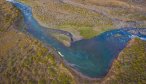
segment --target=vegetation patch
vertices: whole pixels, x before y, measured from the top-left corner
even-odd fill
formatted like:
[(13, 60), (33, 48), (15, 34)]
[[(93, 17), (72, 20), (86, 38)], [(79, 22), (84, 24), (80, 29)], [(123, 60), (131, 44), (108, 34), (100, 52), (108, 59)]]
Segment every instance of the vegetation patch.
[(146, 82), (146, 42), (144, 41), (139, 40), (141, 39), (135, 39), (131, 41), (130, 42), (126, 48), (121, 52), (118, 58), (114, 63), (112, 67), (111, 72), (108, 74), (112, 74), (109, 78), (109, 80), (107, 82), (110, 84), (136, 84), (134, 83), (139, 84), (145, 84)]

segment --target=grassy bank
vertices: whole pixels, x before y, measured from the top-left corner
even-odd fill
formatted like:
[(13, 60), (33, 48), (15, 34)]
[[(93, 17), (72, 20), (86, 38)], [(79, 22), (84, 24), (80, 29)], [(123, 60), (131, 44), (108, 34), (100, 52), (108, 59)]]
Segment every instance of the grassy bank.
[[(104, 31), (111, 29), (112, 29), (113, 24), (110, 19), (109, 19), (98, 13), (92, 11), (85, 8), (79, 7), (72, 5), (60, 2), (56, 0), (51, 0), (47, 1), (47, 0), (42, 1), (38, 0), (34, 1), (28, 0), (18, 0), (32, 7), (34, 17), (43, 25), (47, 27), (51, 27), (53, 28), (60, 29), (71, 32), (76, 37), (84, 37), (86, 39), (91, 38), (99, 34)], [(88, 32), (89, 32), (89, 34), (85, 34)], [(92, 32), (94, 33), (91, 33)]]
[(0, 35), (0, 84), (37, 84), (35, 83), (42, 84), (67, 84), (75, 84), (74, 76), (70, 73), (70, 72), (64, 65), (61, 61), (56, 58), (54, 50), (50, 47), (49, 46), (47, 47), (37, 40), (17, 30), (18, 29), (20, 29), (25, 26), (23, 25), (19, 25), (24, 22), (23, 21), (19, 12), (16, 8), (9, 3), (4, 0), (1, 0), (0, 3), (1, 7), (0, 8), (0, 23), (1, 28)]
[[(139, 4), (136, 4), (136, 2), (131, 3), (127, 1), (117, 0), (109, 0), (105, 1), (101, 0), (97, 1), (91, 0), (72, 0), (71, 2), (67, 3), (57, 0), (33, 0), (35, 1), (29, 0), (18, 0), (32, 7), (33, 15), (37, 20), (40, 24), (46, 27), (51, 27), (51, 28), (64, 30), (69, 32), (72, 33), (75, 39), (79, 40), (83, 38), (85, 39), (89, 39), (106, 31), (117, 28), (126, 27), (137, 27), (141, 28), (146, 27), (145, 22), (146, 24), (146, 15), (144, 15), (144, 11), (146, 10), (142, 9), (146, 6), (140, 6), (139, 8)], [(65, 44), (68, 44), (68, 40), (64, 40), (63, 38), (58, 37), (59, 35), (54, 36), (59, 40)], [(115, 19), (119, 20), (119, 22), (117, 21), (113, 21), (113, 19)]]
[[(114, 63), (108, 75), (104, 79), (98, 80), (88, 80), (80, 77), (74, 72), (65, 67), (64, 63), (60, 59), (56, 57), (55, 50), (50, 47), (43, 44), (37, 40), (19, 31), (20, 28), (21, 30), (24, 26), (23, 21), (19, 11), (13, 6), (9, 3), (4, 0), (1, 0), (0, 3), (0, 56), (0, 83), (3, 84), (37, 84), (35, 83), (42, 84), (99, 84), (127, 84), (129, 83), (132, 84), (137, 83), (142, 84), (146, 83), (146, 72), (145, 68), (146, 54), (146, 42), (142, 41), (138, 39), (135, 39), (129, 42), (126, 48), (122, 51), (117, 59)], [(112, 28), (113, 24), (110, 19), (106, 18), (99, 14), (83, 8), (71, 6), (67, 4), (59, 2), (55, 0), (46, 0), (46, 4), (43, 0), (40, 4), (40, 0), (33, 0), (33, 4), (31, 0), (22, 1), (33, 7), (34, 17), (42, 24), (49, 27), (61, 29), (69, 31), (77, 36), (80, 36), (86, 38), (90, 38), (98, 34), (108, 30)], [(56, 39), (58, 37), (66, 41), (69, 40), (67, 37), (56, 35)], [(38, 19), (42, 17), (44, 19)], [(141, 18), (144, 20), (146, 19)], [(113, 5), (114, 6), (117, 4)]]
[(109, 73), (107, 77), (104, 81), (105, 84), (136, 84), (134, 83), (139, 84), (145, 84), (146, 82), (146, 61), (145, 63), (146, 59), (146, 42), (144, 41), (142, 41), (138, 39), (133, 39), (133, 40), (129, 42), (128, 46), (123, 50), (115, 61), (112, 67), (110, 72)]

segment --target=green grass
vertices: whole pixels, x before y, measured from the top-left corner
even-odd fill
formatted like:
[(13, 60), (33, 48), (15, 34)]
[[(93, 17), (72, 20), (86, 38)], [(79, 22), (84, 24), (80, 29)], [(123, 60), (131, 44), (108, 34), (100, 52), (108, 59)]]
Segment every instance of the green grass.
[[(91, 38), (103, 32), (112, 28), (113, 26), (111, 20), (98, 13), (96, 13), (91, 10), (89, 10), (85, 8), (75, 6), (70, 4), (62, 3), (58, 2), (56, 3), (52, 1), (48, 1), (48, 3), (44, 4), (38, 0), (33, 2), (29, 0), (25, 1), (23, 0), (19, 0), (25, 3), (30, 5), (33, 9), (33, 14), (36, 19), (41, 23), (46, 26), (52, 26), (52, 28), (59, 28), (59, 29), (67, 31), (70, 30), (71, 33), (75, 34), (79, 33), (80, 35), (80, 37), (85, 37), (83, 38), (87, 39)], [(34, 3), (36, 4), (31, 4)], [(74, 30), (76, 31), (71, 31)], [(39, 2), (41, 3), (38, 3)]]
[(88, 39), (93, 37), (97, 35), (97, 32), (95, 31), (90, 27), (79, 27), (78, 30), (79, 31), (81, 36), (84, 36), (84, 38)]
[[(77, 30), (80, 34), (82, 36), (86, 39), (89, 39), (95, 36), (99, 35), (99, 34), (112, 29), (113, 23), (109, 22), (104, 23), (104, 21), (102, 24), (102, 21), (97, 21), (96, 26), (97, 24), (97, 27), (92, 24), (94, 23), (90, 23), (86, 22), (85, 23), (79, 22), (68, 22), (68, 21), (64, 23), (57, 26), (56, 27), (60, 29), (65, 29), (63, 30), (68, 29), (72, 29)], [(76, 32), (71, 32), (74, 33)]]

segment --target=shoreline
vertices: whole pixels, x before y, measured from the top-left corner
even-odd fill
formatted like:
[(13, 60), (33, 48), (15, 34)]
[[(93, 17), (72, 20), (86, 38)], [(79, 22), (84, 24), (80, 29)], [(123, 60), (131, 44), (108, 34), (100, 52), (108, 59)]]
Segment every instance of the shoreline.
[[(29, 33), (26, 31), (23, 32), (22, 30), (21, 32), (26, 34), (27, 35), (31, 38), (35, 39), (41, 43), (45, 46), (47, 47), (45, 48), (51, 49), (51, 52), (52, 50), (55, 57), (57, 60), (58, 61), (64, 62), (62, 63), (66, 66), (64, 67), (68, 67), (66, 68), (70, 70), (68, 71), (71, 71), (72, 74), (74, 74), (80, 78), (91, 80), (101, 80), (101, 78), (92, 78), (82, 74), (82, 73), (76, 70), (72, 67), (70, 66), (70, 62), (69, 64), (61, 55), (58, 55), (60, 54), (56, 51), (57, 50), (48, 44), (42, 41), (41, 41), (38, 39), (34, 37)], [(71, 33), (68, 33), (65, 31), (54, 29), (48, 28), (48, 29), (53, 31), (51, 32), (56, 32), (57, 31), (61, 33), (62, 34), (63, 33), (67, 35), (68, 36), (73, 40), (72, 37)], [(40, 23), (37, 19), (36, 21), (41, 25), (43, 24), (40, 24), (41, 22)], [(21, 19), (23, 19), (24, 21), (23, 15)], [(43, 27), (43, 29), (46, 29), (46, 27)], [(75, 73), (72, 73), (73, 72)]]
[[(24, 31), (25, 32), (21, 32), (24, 33), (30, 37), (31, 38), (35, 39), (45, 46), (47, 48), (52, 51), (54, 52), (51, 54), (54, 54), (55, 58), (58, 62), (62, 62), (69, 71), (76, 77), (76, 76), (80, 79), (92, 81), (100, 81), (105, 77), (102, 78), (98, 77), (100, 78), (96, 77), (98, 78), (93, 78), (85, 75), (78, 71), (69, 65), (71, 64), (67, 62), (58, 52), (59, 51), (55, 51), (57, 50), (48, 44), (35, 38), (30, 34), (28, 32)], [(18, 29), (18, 31), (19, 31), (19, 30)]]
[(98, 77), (94, 77), (94, 78), (87, 76), (83, 74), (79, 71), (78, 71), (69, 65), (71, 64), (69, 63), (60, 55), (59, 55), (58, 51), (55, 51), (57, 50), (48, 44), (42, 41), (41, 41), (38, 39), (34, 37), (29, 33), (27, 31), (23, 32), (25, 33), (30, 37), (37, 40), (38, 41), (43, 44), (46, 48), (51, 49), (51, 52), (52, 50), (56, 60), (63, 63), (68, 70), (76, 77), (78, 78), (76, 79), (79, 79), (91, 81), (102, 81), (108, 74), (109, 73), (110, 73), (111, 68), (114, 63), (115, 59), (116, 61), (118, 56), (112, 60), (112, 63), (108, 70), (108, 71), (105, 76), (101, 77), (102, 78)]
[[(52, 53), (56, 55), (56, 59), (57, 57), (60, 61), (64, 62), (62, 63), (66, 65), (65, 66), (69, 69), (71, 70), (69, 71), (73, 71), (76, 76), (77, 74), (79, 78), (80, 77), (84, 79), (93, 80), (101, 80), (105, 78), (108, 74), (107, 74), (103, 77), (100, 78), (100, 77), (95, 78), (97, 77), (94, 78), (87, 76), (83, 74), (77, 70), (76, 70), (69, 65), (71, 64), (67, 62), (64, 58), (60, 56), (58, 52), (51, 46), (51, 48), (52, 48), (54, 52)], [(117, 57), (113, 59), (111, 63), (107, 72), (108, 73), (110, 73), (111, 68), (113, 65), (115, 60), (117, 60), (118, 56), (115, 56)], [(45, 43), (39, 40), (40, 42), (46, 45), (49, 46), (49, 44), (47, 45), (47, 43)], [(32, 37), (30, 33), (29, 36), (34, 38), (33, 35)], [(57, 31), (56, 29), (55, 31)], [(39, 21), (38, 20), (38, 22), (39, 22)], [(40, 25), (41, 25), (41, 24), (40, 23)], [(59, 31), (59, 30), (58, 29), (58, 31)], [(37, 38), (37, 40), (38, 40), (38, 39)]]
[[(72, 74), (76, 76), (80, 79), (91, 81), (100, 81), (104, 80), (111, 71), (112, 68), (115, 61), (117, 60), (120, 53), (114, 58), (113, 59), (111, 62), (111, 63), (106, 74), (107, 75), (105, 75), (102, 77), (94, 77), (94, 78), (87, 76), (83, 74), (79, 71), (70, 66), (70, 63), (69, 63), (60, 55), (58, 51), (55, 51), (57, 50), (48, 44), (41, 41), (37, 39), (38, 41), (39, 41), (47, 47), (48, 47), (48, 46), (52, 48), (53, 52), (53, 53), (58, 60), (59, 58), (59, 61), (64, 62), (62, 63), (66, 66), (64, 67), (68, 67), (66, 68), (70, 70), (68, 71), (71, 71)], [(31, 37), (35, 39), (37, 38), (34, 38), (34, 37), (30, 35)], [(39, 23), (39, 22), (37, 19), (36, 21)], [(42, 25), (41, 23), (40, 25)]]
[(91, 81), (102, 81), (108, 74), (109, 73), (110, 73), (111, 68), (115, 61), (116, 59), (117, 61), (118, 56), (114, 59), (113, 60), (111, 65), (108, 71), (105, 76), (101, 77), (94, 77), (94, 78), (87, 76), (83, 74), (79, 71), (70, 66), (70, 63), (69, 63), (60, 55), (58, 51), (56, 51), (56, 49), (48, 44), (39, 40), (35, 38), (30, 34), (26, 32), (23, 33), (25, 33), (30, 37), (37, 40), (38, 41), (43, 44), (46, 48), (51, 49), (51, 52), (52, 50), (56, 60), (63, 63), (64, 65), (72, 74), (73, 75), (76, 77), (78, 78), (76, 79), (79, 79)]
[[(123, 49), (114, 60), (113, 59), (112, 65), (109, 70), (105, 77), (103, 78), (103, 82), (102, 83), (106, 82), (111, 78), (113, 78), (113, 74), (115, 74), (114, 70), (115, 64), (120, 58), (119, 58), (122, 53), (123, 53)], [(132, 44), (129, 44), (135, 40), (136, 39), (131, 39), (127, 44), (125, 47), (125, 48), (130, 47), (128, 46)]]

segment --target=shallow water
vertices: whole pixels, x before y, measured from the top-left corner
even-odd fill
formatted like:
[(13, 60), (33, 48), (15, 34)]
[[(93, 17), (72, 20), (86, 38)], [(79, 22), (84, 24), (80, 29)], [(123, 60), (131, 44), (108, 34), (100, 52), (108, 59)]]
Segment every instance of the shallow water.
[[(146, 29), (128, 28), (118, 29), (110, 31), (105, 32), (93, 38), (84, 40), (84, 39), (79, 41), (73, 42), (70, 47), (67, 47), (65, 46), (50, 35), (49, 35), (44, 31), (42, 26), (34, 19), (32, 15), (31, 8), (28, 6), (24, 4), (10, 0), (18, 9), (20, 9), (23, 15), (25, 22), (27, 26), (27, 32), (28, 32), (33, 36), (38, 39), (50, 45), (55, 48), (64, 59), (68, 62), (69, 62), (71, 67), (72, 67), (83, 74), (89, 77), (95, 78), (100, 77), (104, 77), (107, 73), (110, 68), (111, 65), (113, 60), (118, 56), (119, 52), (126, 46), (128, 41), (135, 37), (137, 37), (143, 40), (146, 40), (146, 35), (145, 33), (141, 33), (141, 31), (146, 31)], [(130, 32), (131, 30), (134, 31), (139, 31), (137, 32)]]

